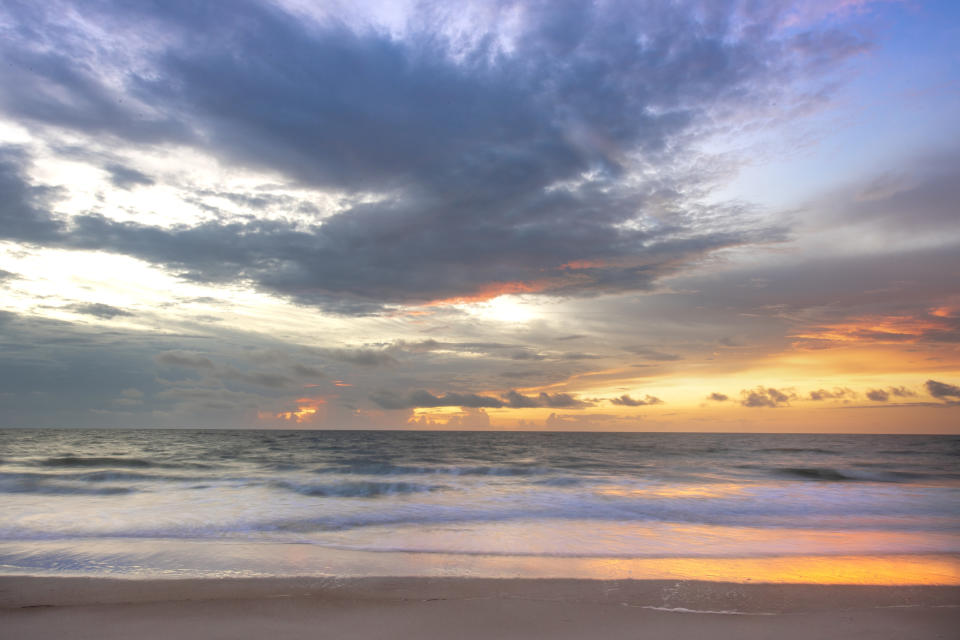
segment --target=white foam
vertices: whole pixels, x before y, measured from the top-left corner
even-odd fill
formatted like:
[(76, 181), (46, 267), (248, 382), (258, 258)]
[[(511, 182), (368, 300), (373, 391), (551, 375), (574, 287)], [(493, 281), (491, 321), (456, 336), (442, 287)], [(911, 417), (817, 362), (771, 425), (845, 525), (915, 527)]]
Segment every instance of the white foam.
[(639, 608), (674, 613), (712, 614), (715, 615), (735, 615), (758, 616), (774, 616), (779, 614), (768, 612), (747, 612), (723, 610), (699, 610), (680, 607), (663, 607), (646, 605)]

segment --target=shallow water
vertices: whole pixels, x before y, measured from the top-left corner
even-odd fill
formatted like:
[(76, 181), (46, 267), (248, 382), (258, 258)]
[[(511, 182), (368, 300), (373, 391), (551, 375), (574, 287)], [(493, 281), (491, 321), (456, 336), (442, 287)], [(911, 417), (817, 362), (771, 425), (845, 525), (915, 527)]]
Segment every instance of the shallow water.
[(407, 574), (467, 574), (498, 566), (517, 575), (537, 574), (533, 567), (566, 567), (582, 575), (585, 566), (652, 567), (663, 560), (698, 559), (702, 567), (725, 560), (790, 563), (789, 558), (937, 556), (955, 570), (960, 541), (960, 438), (939, 436), (426, 432), (70, 430), (5, 430), (0, 435), (0, 570), (7, 572), (135, 575), (153, 573), (292, 575), (313, 573), (374, 574), (404, 566)]

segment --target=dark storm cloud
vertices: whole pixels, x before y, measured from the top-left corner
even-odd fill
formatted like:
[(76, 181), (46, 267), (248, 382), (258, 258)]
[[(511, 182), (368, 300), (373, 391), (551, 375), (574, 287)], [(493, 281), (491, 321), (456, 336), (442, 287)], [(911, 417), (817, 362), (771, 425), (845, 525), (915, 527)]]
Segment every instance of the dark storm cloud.
[(945, 401), (949, 403), (960, 403), (960, 387), (946, 383), (941, 382), (930, 379), (925, 382), (925, 386), (929, 394), (934, 397)]
[(121, 67), (129, 58), (111, 60), (108, 52), (79, 30), (78, 24), (70, 25), (59, 20), (75, 9), (87, 12), (87, 17), (107, 22), (105, 11), (110, 11), (109, 3), (93, 2), (71, 8), (70, 3), (53, 2), (40, 4), (13, 0), (0, 8), (0, 14), (10, 26), (0, 44), (0, 52), (5, 62), (0, 71), (0, 83), (18, 90), (0, 92), (0, 110), (19, 120), (80, 131), (86, 134), (111, 136), (137, 143), (153, 142), (188, 141), (194, 136), (179, 118), (157, 112), (133, 101), (128, 90), (113, 86), (96, 72), (107, 60)]
[(204, 202), (204, 198), (219, 198), (224, 199), (244, 209), (255, 213), (271, 209), (280, 209), (301, 214), (312, 215), (318, 214), (320, 210), (316, 205), (306, 200), (284, 194), (270, 193), (218, 191), (206, 189), (201, 189), (193, 192), (193, 196), (190, 201), (200, 207), (215, 209)]
[(59, 192), (55, 188), (31, 185), (26, 176), (25, 172), (30, 163), (29, 154), (20, 147), (10, 146), (0, 146), (0, 237), (15, 239), (30, 243), (55, 241), (63, 226), (49, 215), (49, 208)]
[(116, 317), (129, 316), (134, 316), (132, 312), (109, 305), (101, 303), (80, 303), (71, 305), (66, 308), (78, 313), (92, 316), (104, 319), (112, 319)]
[[(4, 203), (2, 236), (57, 246), (120, 252), (177, 270), (184, 278), (202, 282), (250, 281), (263, 289), (344, 314), (376, 313), (386, 303), (416, 303), (490, 291), (503, 283), (524, 283), (520, 289), (573, 295), (646, 289), (682, 265), (720, 248), (779, 238), (781, 232), (740, 221), (740, 213), (694, 206), (683, 194), (698, 191), (697, 178), (668, 172), (718, 112), (766, 105), (785, 80), (855, 53), (860, 44), (836, 32), (809, 47), (810, 38), (781, 37), (772, 30), (785, 10), (776, 4), (761, 12), (715, 7), (706, 12), (683, 3), (523, 4), (521, 30), (511, 51), (498, 50), (495, 37), (481, 38), (473, 49), (440, 34), (418, 31), (399, 38), (371, 30), (353, 31), (338, 23), (312, 24), (270, 5), (239, 0), (228, 5), (172, 1), (161, 3), (8, 4), (4, 10), (14, 27), (0, 47), (4, 60), (0, 81), (17, 89), (0, 95), (0, 110), (21, 121), (139, 144), (198, 145), (225, 163), (280, 172), (306, 186), (382, 194), (381, 200), (359, 202), (311, 227), (259, 219), (162, 228), (86, 215), (74, 217), (69, 234), (37, 204), (38, 193), (15, 171), (0, 174)], [(72, 22), (74, 13), (125, 39), (124, 58)], [(641, 182), (626, 179), (637, 159), (665, 169)], [(436, 24), (433, 16), (417, 16), (420, 24)]]
[(155, 180), (151, 177), (135, 169), (119, 164), (110, 164), (104, 167), (109, 173), (111, 182), (116, 187), (129, 190), (138, 186), (149, 186), (155, 184)]
[(628, 395), (625, 394), (619, 397), (608, 399), (612, 404), (616, 405), (633, 407), (659, 404), (663, 404), (662, 400), (653, 396), (647, 395), (642, 399), (635, 399)]
[(752, 390), (745, 390), (741, 391), (742, 400), (740, 405), (753, 408), (765, 407), (772, 408), (788, 404), (793, 395), (792, 393), (779, 390), (775, 388), (768, 388), (758, 387)]

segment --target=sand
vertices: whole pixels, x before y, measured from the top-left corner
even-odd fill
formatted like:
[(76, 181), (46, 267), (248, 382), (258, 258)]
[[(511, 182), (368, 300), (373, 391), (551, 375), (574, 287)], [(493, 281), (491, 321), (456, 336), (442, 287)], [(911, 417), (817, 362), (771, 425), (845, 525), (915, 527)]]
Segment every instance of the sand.
[(283, 640), (297, 638), (458, 638), (463, 640), (501, 638), (631, 638), (737, 640), (772, 638), (779, 640), (957, 638), (960, 634), (960, 587), (915, 586), (852, 586), (785, 584), (745, 584), (687, 581), (437, 578), (324, 578), (163, 580), (0, 576), (0, 638), (101, 640), (178, 638)]
[(818, 638), (956, 638), (960, 629), (960, 587), (890, 587), (637, 580), (523, 580), (455, 578), (323, 578), (166, 580), (20, 577), (0, 577), (0, 638), (63, 638), (96, 640), (182, 638), (283, 640), (289, 638), (559, 638), (709, 638), (713, 640), (765, 638), (810, 640)]

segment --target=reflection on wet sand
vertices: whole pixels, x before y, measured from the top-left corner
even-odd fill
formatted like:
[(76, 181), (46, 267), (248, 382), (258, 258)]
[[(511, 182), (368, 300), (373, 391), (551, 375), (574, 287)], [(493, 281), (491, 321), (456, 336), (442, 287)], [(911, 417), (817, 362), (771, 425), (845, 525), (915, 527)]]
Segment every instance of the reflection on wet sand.
[[(26, 575), (98, 575), (134, 578), (295, 576), (352, 578), (371, 577), (564, 578), (598, 580), (689, 580), (746, 583), (844, 584), (859, 585), (960, 585), (960, 554), (867, 555), (804, 555), (753, 557), (650, 557), (646, 558), (576, 557), (436, 553), (376, 552), (329, 548), (311, 544), (138, 540), (90, 541), (37, 541), (27, 545), (0, 544), (0, 558), (7, 558), (3, 573)], [(57, 569), (47, 570), (41, 567), (54, 565)]]
[(596, 578), (623, 579), (684, 579), (728, 582), (885, 585), (960, 585), (960, 558), (953, 556), (892, 556), (874, 557), (852, 556), (796, 556), (763, 558), (702, 558), (606, 559), (586, 560), (583, 566)]

